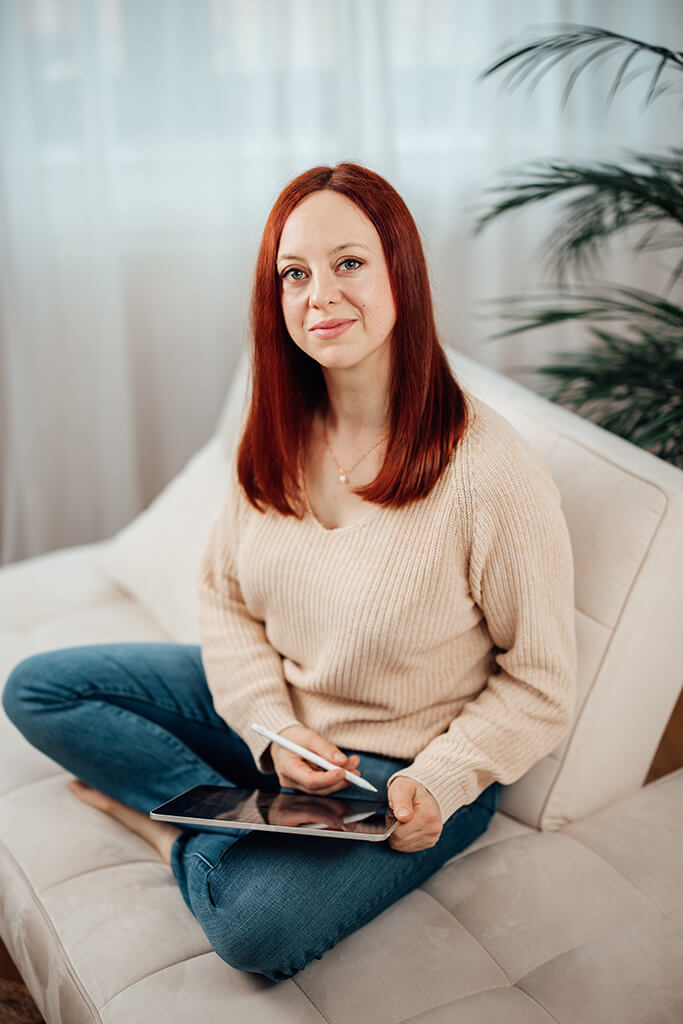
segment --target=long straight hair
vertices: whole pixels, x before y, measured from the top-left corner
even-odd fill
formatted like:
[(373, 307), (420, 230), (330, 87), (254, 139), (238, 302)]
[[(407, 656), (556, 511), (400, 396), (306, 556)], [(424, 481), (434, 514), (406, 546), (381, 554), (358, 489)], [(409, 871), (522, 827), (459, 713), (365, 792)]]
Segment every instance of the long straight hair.
[(452, 373), (437, 335), (426, 263), (418, 230), (405, 202), (385, 179), (361, 165), (345, 162), (334, 166), (317, 166), (299, 175), (284, 188), (272, 207), (265, 226), (256, 265), (251, 304), (252, 365), (251, 400), (237, 454), (238, 478), (250, 502), (263, 512), (269, 505), (282, 514), (302, 517), (304, 508), (299, 481), (300, 457), (316, 409), (326, 410), (328, 399), (322, 367), (295, 344), (287, 332), (281, 306), (281, 284), (275, 265), (284, 224), (291, 213), (309, 194), (331, 189), (352, 201), (371, 221), (381, 240), (397, 317), (390, 343), (391, 388), (389, 433), (384, 461), (374, 480), (354, 492), (369, 502), (397, 507), (427, 495), (436, 483), (467, 427), (467, 410), (464, 395)]

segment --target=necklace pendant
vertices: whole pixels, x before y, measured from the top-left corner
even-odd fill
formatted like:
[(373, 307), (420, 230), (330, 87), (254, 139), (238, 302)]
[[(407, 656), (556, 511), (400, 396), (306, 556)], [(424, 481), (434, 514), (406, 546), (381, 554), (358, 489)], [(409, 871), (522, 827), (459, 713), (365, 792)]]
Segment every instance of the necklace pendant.
[(338, 478), (339, 482), (343, 484), (348, 482), (348, 478), (346, 474), (342, 471), (341, 471)]

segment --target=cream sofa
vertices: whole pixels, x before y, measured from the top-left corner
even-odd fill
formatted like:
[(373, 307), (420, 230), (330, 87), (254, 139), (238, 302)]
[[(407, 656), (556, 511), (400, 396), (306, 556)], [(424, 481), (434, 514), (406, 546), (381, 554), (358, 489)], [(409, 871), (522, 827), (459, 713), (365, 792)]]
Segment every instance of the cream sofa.
[[(142, 840), (68, 794), (65, 772), (25, 742), (4, 717), (0, 721), (0, 929), (3, 940), (49, 1024), (101, 1021), (107, 1024), (187, 1024), (188, 1020), (293, 1024), (454, 1024), (608, 1024), (681, 1024), (683, 1008), (683, 770), (641, 788), (681, 685), (683, 614), (683, 473), (463, 357), (451, 354), (461, 381), (505, 415), (545, 458), (561, 491), (575, 554), (580, 687), (575, 723), (560, 746), (506, 791), (488, 832), (417, 890), (290, 980), (279, 984), (234, 970), (218, 958), (184, 904), (170, 871)], [(110, 541), (50, 553), (0, 570), (0, 674), (34, 651), (109, 640), (198, 642), (194, 581), (200, 553), (224, 491), (228, 453), (238, 429), (247, 375), (241, 366), (214, 436), (142, 516)]]

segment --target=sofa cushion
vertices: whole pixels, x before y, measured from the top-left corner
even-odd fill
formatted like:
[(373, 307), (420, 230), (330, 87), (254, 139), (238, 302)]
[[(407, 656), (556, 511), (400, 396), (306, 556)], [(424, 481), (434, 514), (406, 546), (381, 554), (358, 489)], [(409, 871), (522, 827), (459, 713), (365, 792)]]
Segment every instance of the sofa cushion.
[[(172, 1024), (203, 1007), (210, 1016), (217, 1006), (244, 1024), (270, 1019), (337, 1024), (369, 1019), (375, 1024), (497, 1020), (495, 1013), (509, 1008), (512, 1020), (565, 1022), (576, 1021), (579, 1006), (582, 1024), (603, 1024), (613, 1009), (620, 1024), (676, 1019), (671, 1009), (683, 1007), (683, 983), (674, 967), (681, 954), (682, 925), (675, 913), (683, 898), (676, 867), (671, 891), (660, 906), (661, 889), (652, 881), (653, 867), (683, 847), (683, 822), (673, 813), (683, 797), (683, 769), (621, 803), (558, 834), (539, 834), (497, 813), (488, 832), (412, 893), (307, 966), (291, 981), (276, 983), (232, 969), (218, 958), (183, 902), (170, 871), (144, 841), (68, 792), (64, 772), (0, 797), (0, 914), (4, 938), (48, 1019), (56, 1024), (102, 1021), (114, 1024), (160, 1019)], [(635, 851), (650, 848), (645, 863), (624, 860), (624, 845)], [(642, 993), (648, 993), (650, 1016), (642, 1017)]]
[(107, 574), (98, 571), (95, 560), (102, 544), (95, 543), (51, 552), (2, 567), (0, 585), (0, 626), (5, 636), (15, 632), (22, 633), (50, 620), (86, 606), (96, 608), (110, 601), (115, 589)]
[(200, 561), (211, 526), (217, 515), (227, 486), (229, 467), (222, 440), (216, 436), (191, 458), (181, 473), (172, 480), (150, 506), (110, 541), (101, 546), (96, 557), (98, 568), (156, 618), (170, 639), (180, 643), (199, 643), (197, 579)]
[[(121, 590), (113, 580), (98, 570), (96, 561), (102, 545), (92, 544), (46, 554), (3, 568), (0, 574), (0, 689), (14, 666), (20, 661), (38, 652), (84, 644), (129, 641), (167, 641), (169, 637), (153, 614)], [(31, 747), (0, 710), (0, 795), (53, 775), (60, 770), (55, 763)]]
[(244, 350), (235, 369), (223, 406), (220, 412), (213, 436), (220, 438), (223, 442), (228, 459), (232, 458), (236, 442), (241, 432), (241, 426), (247, 410), (250, 391), (250, 378), (249, 355), (248, 351)]
[(119, 531), (111, 541), (99, 546), (97, 560), (98, 568), (152, 614), (174, 642), (199, 643), (197, 580), (199, 566), (210, 528), (219, 510), (227, 485), (230, 461), (238, 438), (248, 390), (248, 359), (246, 351), (239, 361), (218, 419), (214, 435), (188, 462), (184, 468), (134, 521)]

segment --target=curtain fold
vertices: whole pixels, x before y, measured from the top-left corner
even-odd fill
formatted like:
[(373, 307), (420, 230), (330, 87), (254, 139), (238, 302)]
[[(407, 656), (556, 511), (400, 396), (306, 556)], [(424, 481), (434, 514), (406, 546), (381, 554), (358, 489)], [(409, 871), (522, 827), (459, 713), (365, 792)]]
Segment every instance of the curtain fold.
[[(568, 73), (559, 68), (532, 93), (502, 93), (499, 80), (478, 82), (482, 69), (531, 27), (569, 21), (595, 24), (683, 50), (683, 9), (677, 0), (630, 6), (614, 0), (362, 0), (192, 0), (0, 0), (0, 564), (112, 535), (145, 506), (210, 435), (245, 340), (250, 286), (260, 232), (271, 203), (287, 180), (309, 166), (352, 158), (384, 174), (404, 196), (421, 229), (432, 277), (442, 339), (513, 375), (572, 337), (568, 332), (487, 345), (496, 323), (482, 319), (482, 300), (533, 288), (546, 277), (537, 251), (552, 211), (539, 208), (495, 224), (475, 240), (471, 232), (484, 189), (520, 162), (546, 157), (613, 159), (627, 149), (661, 150), (674, 143), (671, 124), (679, 124), (678, 98), (664, 99), (642, 113), (643, 88), (636, 81), (604, 109), (614, 64), (582, 75), (564, 112), (559, 104)], [(634, 267), (626, 249), (617, 248), (605, 258), (600, 276), (655, 287), (667, 274), (655, 259)]]

